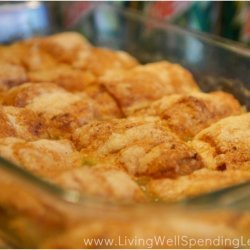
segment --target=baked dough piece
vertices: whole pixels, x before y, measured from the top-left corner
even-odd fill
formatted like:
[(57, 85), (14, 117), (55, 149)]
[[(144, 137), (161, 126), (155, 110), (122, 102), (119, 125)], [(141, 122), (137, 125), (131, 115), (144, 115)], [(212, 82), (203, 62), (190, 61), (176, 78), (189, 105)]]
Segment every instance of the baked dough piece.
[(186, 176), (182, 176), (176, 179), (165, 179), (151, 180), (147, 185), (147, 190), (153, 199), (160, 199), (168, 202), (172, 202), (210, 192), (224, 188), (229, 186), (238, 184), (250, 180), (250, 171), (233, 170), (223, 171), (224, 172), (213, 170), (206, 169), (202, 169), (196, 171), (191, 174)]
[(92, 47), (88, 41), (80, 34), (76, 32), (63, 32), (54, 35), (40, 38), (37, 38), (39, 46), (41, 49), (49, 54), (59, 62), (70, 64), (74, 63), (80, 55), (82, 51), (88, 50)]
[(2, 96), (2, 105), (11, 105), (21, 107), (26, 107), (43, 116), (48, 121), (49, 125), (60, 130), (65, 133), (69, 132), (73, 129), (84, 124), (93, 119), (104, 119), (112, 117), (118, 117), (122, 116), (121, 111), (111, 96), (100, 87), (96, 86), (89, 87), (86, 92), (71, 93), (66, 91), (58, 86), (50, 83), (27, 83), (5, 92)]
[(1, 59), (4, 63), (8, 63), (17, 65), (23, 67), (28, 71), (48, 69), (56, 65), (57, 63), (56, 59), (54, 58), (45, 51), (41, 50), (39, 43), (40, 39), (36, 38), (32, 38), (32, 39), (21, 41), (8, 46), (0, 46), (0, 51)]
[(145, 199), (144, 195), (137, 184), (127, 173), (122, 170), (114, 169), (104, 165), (101, 165), (93, 167), (83, 167), (67, 171), (61, 174), (52, 181), (64, 187), (81, 191), (82, 192), (87, 195), (93, 195), (102, 197), (108, 199), (112, 199), (124, 201), (140, 201)]
[(198, 151), (201, 156), (206, 167), (211, 169), (226, 170), (233, 169), (250, 170), (250, 113), (246, 113), (244, 114), (225, 118), (207, 128), (203, 130), (198, 134), (197, 134), (192, 142), (193, 147)]
[(102, 115), (103, 118), (117, 118), (124, 117), (124, 115), (119, 107), (119, 106), (115, 100), (106, 90), (103, 86), (96, 84), (95, 84), (87, 87), (86, 88), (84, 91), (90, 98), (94, 100), (95, 104), (96, 104), (99, 111)]
[[(64, 93), (66, 92), (63, 89), (56, 85), (51, 83), (27, 83), (17, 88), (13, 88), (8, 91), (0, 93), (0, 102), (6, 105), (11, 105), (20, 107), (24, 107), (30, 103), (32, 103), (34, 98), (48, 94), (52, 94), (57, 92)], [(93, 85), (87, 87), (84, 92), (91, 99), (89, 103), (94, 102), (99, 112), (103, 118), (114, 117), (121, 117), (122, 113), (114, 99), (112, 98), (104, 88), (98, 85)], [(75, 95), (78, 96), (80, 92), (78, 92), (69, 95), (71, 96)], [(80, 95), (85, 95), (81, 93)]]
[[(82, 91), (85, 87), (98, 81), (97, 77), (110, 71), (114, 71), (118, 69), (128, 69), (138, 64), (136, 59), (125, 52), (92, 47), (83, 36), (75, 32), (64, 32), (52, 36), (44, 37), (37, 37), (22, 41), (10, 46), (1, 46), (0, 49), (1, 60), (8, 65), (8, 71), (15, 71), (15, 74), (4, 74), (5, 78), (2, 80), (7, 87), (11, 87), (26, 81), (35, 82), (52, 82), (61, 86), (70, 91)], [(26, 69), (28, 73), (24, 79), (24, 72), (21, 72), (22, 67)], [(1, 70), (0, 72), (0, 87), (1, 85)], [(10, 70), (10, 65), (14, 65)]]
[(236, 115), (242, 113), (243, 111), (238, 101), (231, 95), (222, 91), (218, 91), (207, 94), (205, 93), (179, 94), (175, 94), (161, 98), (161, 99), (154, 102), (147, 108), (138, 111), (135, 115), (149, 115), (158, 116), (165, 120), (171, 130), (184, 140), (188, 140), (194, 136), (203, 129), (207, 127), (218, 120), (230, 115)]
[(58, 93), (65, 93), (65, 90), (54, 84), (50, 83), (36, 83), (38, 84), (30, 83), (27, 83), (20, 85), (2, 93), (2, 104), (5, 105), (20, 107), (24, 107), (31, 104), (37, 100), (35, 99), (43, 96), (50, 95), (54, 94), (55, 95)]
[(9, 64), (19, 65), (21, 64), (21, 60), (19, 54), (22, 54), (22, 50), (20, 45), (18, 44), (20, 43), (15, 43), (11, 45), (0, 45), (0, 59), (2, 63)]
[(55, 68), (58, 64), (56, 58), (54, 58), (49, 54), (44, 51), (39, 47), (38, 42), (34, 42), (26, 41), (25, 42), (21, 42), (20, 47), (22, 51), (22, 55), (19, 55), (20, 59), (22, 65), (26, 68), (27, 72), (35, 72), (40, 70), (42, 71), (46, 70), (50, 70), (51, 68)]
[(43, 82), (52, 82), (57, 85), (58, 85), (71, 92), (82, 91), (89, 85), (95, 83), (96, 79), (93, 74), (87, 71), (81, 71), (73, 68), (69, 65), (65, 64), (57, 64), (53, 67), (51, 67), (48, 69), (33, 71), (29, 72), (28, 75), (29, 81), (34, 82), (42, 83)]
[[(66, 32), (42, 38), (36, 38), (28, 40), (24, 43), (29, 47), (29, 53), (32, 61), (35, 61), (35, 67), (34, 62), (30, 64), (26, 62), (30, 71), (28, 74), (29, 81), (34, 82), (52, 82), (68, 90), (72, 91), (76, 91), (83, 90), (88, 84), (92, 83), (95, 79), (93, 75), (89, 72), (85, 72), (77, 70), (72, 68), (70, 64), (72, 64), (81, 50), (89, 49), (90, 45), (81, 35), (74, 32)], [(45, 63), (49, 67), (41, 67), (37, 62), (42, 62), (43, 66)]]
[(145, 107), (151, 102), (160, 98), (166, 95), (177, 93), (188, 93), (198, 91), (199, 89), (191, 74), (185, 69), (179, 65), (169, 63), (165, 61), (156, 63), (152, 63), (135, 67), (130, 70), (124, 71), (112, 71), (101, 78), (101, 82), (112, 96), (116, 99), (125, 114), (129, 115), (138, 109)]
[(74, 129), (79, 126), (81, 126), (93, 119), (100, 117), (99, 111), (94, 101), (90, 99), (85, 93), (72, 94), (59, 87), (52, 84), (46, 83), (38, 84), (28, 83), (12, 89), (3, 96), (3, 104), (24, 107), (31, 110), (45, 119), (48, 126), (49, 132), (52, 137), (64, 137)]
[(25, 70), (22, 66), (4, 62), (3, 61), (0, 61), (0, 91), (4, 91), (14, 86), (20, 85), (21, 84), (27, 81), (27, 75)]
[(54, 67), (59, 63), (72, 63), (76, 58), (79, 51), (90, 47), (89, 43), (85, 40), (83, 36), (75, 32), (66, 32), (54, 35), (45, 37), (37, 37), (21, 41), (13, 44), (9, 46), (0, 46), (0, 54), (3, 55), (3, 59), (4, 61), (24, 66), (28, 71), (33, 71), (50, 69)]
[(45, 120), (32, 111), (25, 108), (20, 108), (8, 106), (0, 106), (0, 137), (15, 137), (22, 138), (26, 140), (33, 140), (41, 138), (48, 138), (47, 132), (47, 128), (45, 124)]
[(75, 150), (73, 145), (70, 141), (66, 140), (56, 140), (56, 141), (44, 139), (39, 140), (30, 142), (26, 142), (25, 140), (12, 137), (6, 138), (0, 138), (0, 155), (5, 158), (30, 171), (38, 175), (45, 177), (51, 177), (57, 175), (62, 172), (66, 170), (75, 168), (81, 166), (81, 157), (77, 151)]
[(88, 84), (93, 83), (97, 79), (93, 76), (99, 76), (105, 74), (106, 72), (118, 69), (128, 69), (136, 65), (137, 65), (137, 60), (125, 52), (112, 50), (101, 48), (95, 48), (91, 46), (83, 36), (75, 32), (66, 32), (43, 38), (36, 38), (29, 41), (31, 47), (39, 47), (39, 49), (44, 54), (49, 54), (52, 58), (56, 60), (58, 64), (52, 67), (42, 71), (31, 72), (29, 75), (31, 81), (52, 81), (62, 86), (71, 91), (77, 90), (81, 90)]
[(73, 67), (76, 68), (93, 73), (96, 77), (102, 76), (110, 72), (115, 72), (118, 70), (127, 70), (132, 68), (138, 65), (138, 63), (136, 59), (127, 53), (123, 51), (116, 51), (108, 49), (102, 48), (95, 48), (93, 47), (88, 50), (86, 50), (82, 51), (72, 64)]
[(51, 36), (40, 38), (34, 38), (22, 42), (22, 46), (26, 51), (26, 57), (23, 58), (23, 64), (28, 68), (28, 79), (32, 82), (52, 82), (70, 91), (76, 91), (83, 90), (87, 85), (92, 83), (96, 78), (89, 72), (86, 72), (75, 69), (73, 69), (71, 65), (76, 59), (81, 50), (87, 50), (90, 46), (88, 42), (79, 34), (72, 32), (66, 32)]
[(45, 81), (51, 81), (71, 91), (83, 90), (88, 85), (98, 82), (98, 77), (111, 71), (112, 72), (119, 69), (129, 69), (138, 64), (136, 59), (125, 52), (93, 47), (80, 35), (76, 33), (70, 32), (69, 33), (65, 32), (57, 35), (44, 38), (40, 40), (40, 46), (42, 50), (48, 53), (57, 60), (58, 64), (51, 68), (43, 71), (29, 72), (29, 80), (38, 82)]
[(201, 168), (202, 164), (198, 155), (194, 150), (181, 140), (168, 129), (164, 122), (157, 118), (151, 117), (136, 117), (138, 118), (117, 119), (106, 121), (93, 121), (88, 124), (77, 129), (74, 133), (72, 139), (75, 144), (83, 155), (94, 161), (108, 162), (127, 170), (129, 174), (138, 176), (171, 177), (188, 174), (197, 169)]

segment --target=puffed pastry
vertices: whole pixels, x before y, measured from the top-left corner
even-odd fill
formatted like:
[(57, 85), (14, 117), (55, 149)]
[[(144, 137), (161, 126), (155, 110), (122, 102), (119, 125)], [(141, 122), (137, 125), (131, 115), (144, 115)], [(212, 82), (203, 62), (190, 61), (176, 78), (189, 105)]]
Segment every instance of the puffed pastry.
[(10, 90), (3, 96), (2, 101), (3, 105), (11, 105), (19, 107), (24, 107), (32, 111), (45, 119), (49, 132), (53, 138), (64, 137), (77, 127), (82, 125), (93, 119), (97, 118), (102, 115), (98, 112), (98, 108), (95, 104), (94, 100), (90, 99), (86, 94), (82, 92), (77, 94), (70, 93), (59, 87), (53, 84), (47, 83), (37, 84), (31, 83), (27, 83)]
[(192, 147), (188, 145), (169, 130), (164, 121), (153, 117), (137, 117), (126, 119), (115, 119), (107, 121), (93, 121), (75, 130), (73, 134), (72, 139), (78, 149), (82, 154), (87, 156), (94, 161), (101, 162), (108, 162), (121, 168), (126, 170), (129, 174), (137, 176), (166, 177), (173, 177), (188, 174), (197, 169), (202, 168), (202, 163), (200, 157)]
[(222, 171), (229, 170), (250, 170), (250, 113), (246, 113), (238, 116), (233, 116), (225, 118), (205, 129), (196, 135), (191, 143), (192, 145), (197, 151), (201, 156), (204, 163), (207, 168), (212, 169), (217, 169)]
[(15, 107), (9, 106), (0, 106), (0, 138), (9, 137), (14, 137), (21, 138), (27, 140), (33, 140), (37, 139), (48, 138), (47, 128), (45, 120), (40, 116), (31, 110), (24, 108)]
[(134, 114), (140, 116), (145, 115), (149, 115), (158, 116), (165, 120), (171, 130), (184, 140), (188, 140), (192, 138), (199, 132), (213, 123), (227, 116), (240, 114), (244, 111), (239, 102), (231, 95), (225, 92), (221, 91), (213, 92), (207, 94), (199, 92), (190, 94), (175, 94), (168, 96), (166, 96), (154, 102), (148, 107), (140, 110)]
[(191, 74), (191, 73), (179, 65), (170, 63), (163, 60), (162, 62), (152, 63), (144, 65), (140, 65), (126, 71), (113, 71), (106, 74), (100, 79), (101, 84), (103, 84), (107, 90), (117, 101), (125, 114), (128, 115), (148, 105), (149, 103), (167, 95), (179, 93), (190, 93), (199, 91), (199, 88)]
[(54, 178), (54, 182), (63, 187), (72, 189), (80, 191), (84, 194), (89, 196), (92, 195), (102, 197), (108, 199), (112, 199), (119, 200), (123, 202), (130, 201), (142, 201), (146, 198), (139, 186), (125, 171), (118, 169), (110, 168), (109, 166), (101, 165), (93, 167), (82, 167), (71, 170), (66, 171)]
[(186, 176), (182, 176), (176, 179), (166, 179), (166, 178), (155, 180), (151, 180), (146, 184), (147, 191), (150, 195), (152, 200), (157, 199), (169, 202), (174, 202), (183, 199), (185, 199), (214, 191), (220, 189), (239, 184), (250, 180), (250, 172), (248, 171), (237, 170), (219, 171), (206, 169), (202, 169), (196, 171), (191, 174)]
[(0, 156), (33, 173), (55, 184), (81, 192), (88, 196), (92, 195), (108, 199), (128, 202), (135, 201), (161, 200), (172, 202), (250, 180), (250, 115), (231, 94), (221, 91), (203, 93), (191, 73), (180, 65), (165, 61), (142, 65), (131, 55), (126, 52), (94, 47), (81, 35), (75, 32), (63, 32), (51, 36), (31, 38), (8, 45), (0, 45)]
[(81, 166), (81, 155), (75, 149), (71, 141), (65, 140), (54, 140), (42, 139), (28, 142), (22, 139), (13, 137), (7, 137), (5, 138), (0, 138), (0, 156), (5, 158), (25, 169), (30, 171), (35, 174), (45, 178), (49, 178), (54, 177), (66, 170), (73, 169)]
[[(7, 90), (12, 87), (17, 86), (27, 81), (28, 79), (27, 73), (25, 69), (22, 66), (14, 64), (4, 62), (0, 61), (0, 91), (3, 91)], [(1, 57), (0, 59), (1, 61)]]

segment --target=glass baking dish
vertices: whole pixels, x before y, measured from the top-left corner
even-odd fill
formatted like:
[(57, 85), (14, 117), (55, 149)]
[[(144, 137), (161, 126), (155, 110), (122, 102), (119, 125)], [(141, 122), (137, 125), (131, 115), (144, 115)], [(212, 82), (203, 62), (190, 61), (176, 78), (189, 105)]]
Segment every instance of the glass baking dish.
[[(5, 160), (0, 158), (0, 236), (14, 247), (23, 248), (221, 248), (250, 247), (250, 210), (240, 208), (236, 206), (232, 208), (224, 204), (204, 202), (197, 203), (190, 200), (169, 204), (164, 203), (144, 204), (136, 204), (114, 203), (91, 197), (84, 196), (76, 191), (63, 189), (46, 182)], [(108, 5), (94, 4), (75, 26), (69, 29), (81, 32), (95, 45), (128, 51), (142, 62), (149, 62), (164, 59), (181, 64), (191, 70), (204, 91), (222, 89), (232, 93), (248, 108), (250, 107), (249, 89), (250, 83), (250, 54), (248, 50), (233, 43), (187, 31), (171, 25), (148, 19), (136, 13), (124, 10)], [(111, 22), (102, 22), (105, 16), (111, 18)]]

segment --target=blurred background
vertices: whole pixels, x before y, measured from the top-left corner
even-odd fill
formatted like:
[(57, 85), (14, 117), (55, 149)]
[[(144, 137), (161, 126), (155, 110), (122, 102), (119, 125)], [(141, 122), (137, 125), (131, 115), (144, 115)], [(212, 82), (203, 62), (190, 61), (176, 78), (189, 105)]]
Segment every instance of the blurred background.
[[(154, 18), (160, 19), (164, 22), (169, 22), (188, 29), (215, 35), (236, 41), (248, 46), (250, 45), (250, 2), (234, 1), (226, 2), (228, 1), (202, 1), (198, 2), (194, 1), (174, 1), (162, 2), (154, 1), (150, 2), (138, 1), (120, 1), (116, 2), (106, 2), (109, 4), (139, 12), (149, 19)], [(100, 4), (105, 2), (76, 2), (72, 1), (68, 2), (63, 2), (57, 1), (53, 2), (31, 1), (0, 1), (0, 43), (7, 43), (17, 39), (30, 37), (34, 35), (47, 34), (54, 32), (58, 30), (67, 29), (74, 25), (82, 16), (87, 13), (93, 4)], [(97, 17), (97, 24), (100, 28), (105, 27), (105, 23), (115, 26), (117, 21), (110, 13), (101, 17)]]

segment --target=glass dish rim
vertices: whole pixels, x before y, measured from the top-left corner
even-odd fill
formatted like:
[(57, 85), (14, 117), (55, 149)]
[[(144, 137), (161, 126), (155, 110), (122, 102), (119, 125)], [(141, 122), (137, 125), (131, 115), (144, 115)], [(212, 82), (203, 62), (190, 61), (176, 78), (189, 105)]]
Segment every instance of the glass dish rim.
[(189, 35), (194, 37), (202, 41), (221, 48), (241, 55), (250, 58), (250, 48), (244, 44), (240, 42), (228, 39), (229, 38), (222, 37), (215, 34), (211, 34), (194, 30), (188, 28), (184, 28), (170, 22), (164, 21), (159, 18), (155, 17), (150, 17), (149, 21), (147, 16), (139, 11), (134, 9), (123, 8), (119, 6), (109, 4), (109, 3), (100, 2), (96, 3), (96, 2), (91, 5), (89, 10), (81, 16), (77, 22), (81, 22), (84, 17), (90, 15), (88, 14), (92, 12), (99, 8), (108, 8), (113, 10), (118, 13), (121, 13), (128, 16), (141, 21), (143, 23), (150, 23), (154, 24), (159, 28), (163, 30), (170, 29), (178, 33)]

